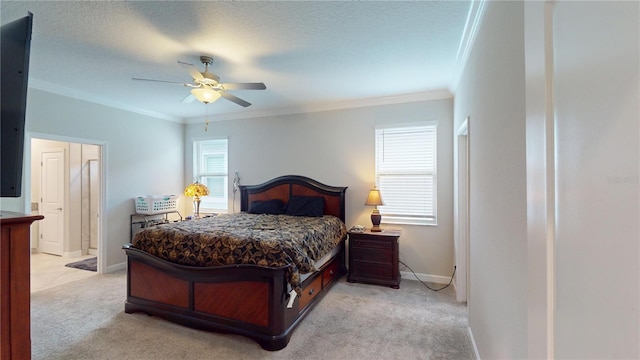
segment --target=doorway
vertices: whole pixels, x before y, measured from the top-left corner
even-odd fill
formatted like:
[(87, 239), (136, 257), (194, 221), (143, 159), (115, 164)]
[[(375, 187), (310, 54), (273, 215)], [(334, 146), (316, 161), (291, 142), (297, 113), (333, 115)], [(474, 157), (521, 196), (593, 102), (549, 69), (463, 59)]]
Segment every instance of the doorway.
[[(48, 136), (30, 135), (28, 138), (30, 146), (30, 174), (28, 187), (30, 191), (29, 201), (32, 213), (46, 215), (44, 220), (32, 227), (31, 246), (33, 253), (54, 255), (62, 259), (62, 265), (95, 256), (97, 261), (96, 273), (102, 272), (103, 255), (100, 249), (102, 229), (101, 212), (103, 205), (104, 184), (102, 154), (102, 144), (83, 140), (52, 138)], [(40, 257), (32, 257), (33, 262), (44, 257)]]

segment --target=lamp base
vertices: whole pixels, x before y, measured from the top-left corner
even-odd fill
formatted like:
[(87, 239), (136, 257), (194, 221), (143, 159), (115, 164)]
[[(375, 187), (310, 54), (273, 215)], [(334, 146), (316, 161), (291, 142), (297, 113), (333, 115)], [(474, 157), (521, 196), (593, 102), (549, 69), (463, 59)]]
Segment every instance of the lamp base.
[(200, 218), (199, 209), (200, 205), (200, 201), (201, 202), (199, 198), (198, 197), (195, 201), (194, 199), (194, 218)]
[(379, 226), (379, 225), (381, 221), (381, 215), (378, 213), (375, 212), (371, 214), (372, 228), (369, 230), (372, 232), (381, 232), (382, 230)]

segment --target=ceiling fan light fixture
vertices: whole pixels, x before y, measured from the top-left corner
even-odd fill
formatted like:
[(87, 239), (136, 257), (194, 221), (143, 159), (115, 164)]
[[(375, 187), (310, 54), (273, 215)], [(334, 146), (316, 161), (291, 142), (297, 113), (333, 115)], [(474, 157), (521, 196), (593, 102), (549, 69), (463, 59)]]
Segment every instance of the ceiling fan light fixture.
[(191, 103), (195, 99), (202, 103), (207, 104), (214, 102), (221, 97), (243, 107), (251, 106), (252, 104), (227, 92), (229, 90), (266, 90), (265, 83), (221, 83), (219, 76), (208, 71), (209, 65), (213, 64), (213, 59), (209, 56), (201, 56), (200, 59), (205, 68), (203, 73), (191, 64), (180, 61), (177, 62), (192, 76), (193, 83), (182, 83), (171, 81), (149, 79), (137, 78), (132, 79), (136, 80), (169, 83), (181, 85), (190, 88), (191, 95), (183, 98), (182, 103)]
[(212, 89), (204, 87), (200, 87), (202, 88), (197, 88), (191, 89), (191, 93), (196, 97), (196, 99), (205, 104), (211, 103), (215, 101), (221, 97), (220, 93)]

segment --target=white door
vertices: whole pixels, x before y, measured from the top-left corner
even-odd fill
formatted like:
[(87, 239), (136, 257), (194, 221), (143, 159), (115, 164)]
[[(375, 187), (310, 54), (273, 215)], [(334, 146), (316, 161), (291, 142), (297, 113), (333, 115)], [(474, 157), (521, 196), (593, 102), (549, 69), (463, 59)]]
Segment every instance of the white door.
[(57, 255), (62, 255), (64, 250), (64, 204), (65, 192), (64, 175), (65, 163), (64, 165), (65, 154), (64, 149), (44, 150), (41, 155), (41, 192), (42, 214), (44, 218), (40, 223), (40, 239), (39, 246), (41, 252)]

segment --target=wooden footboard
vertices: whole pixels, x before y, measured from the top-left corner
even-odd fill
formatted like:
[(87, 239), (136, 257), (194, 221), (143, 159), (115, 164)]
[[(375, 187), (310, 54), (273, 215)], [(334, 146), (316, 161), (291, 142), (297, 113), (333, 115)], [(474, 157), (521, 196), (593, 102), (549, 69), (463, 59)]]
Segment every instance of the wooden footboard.
[(273, 351), (286, 347), (297, 324), (324, 295), (337, 279), (346, 273), (344, 241), (339, 245), (340, 251), (318, 271), (305, 280), (302, 285), (302, 296), (296, 297), (291, 307), (287, 307), (290, 297), (285, 276), (286, 267), (270, 268), (252, 265), (239, 265), (203, 268), (186, 266), (171, 263), (134, 248), (129, 243), (123, 247), (127, 256), (127, 298), (124, 312), (131, 313), (141, 311), (152, 315), (156, 315), (183, 325), (206, 330), (239, 334), (253, 339), (265, 349)]
[[(159, 316), (183, 325), (213, 331), (233, 333), (246, 336), (255, 340), (266, 350), (279, 350), (287, 345), (297, 324), (324, 295), (337, 279), (346, 273), (344, 238), (336, 248), (340, 251), (302, 283), (302, 293), (289, 305), (290, 296), (285, 275), (287, 267), (272, 268), (253, 265), (239, 265), (215, 267), (196, 267), (174, 264), (127, 245), (123, 247), (127, 256), (127, 298), (124, 311), (130, 313), (140, 311)], [(260, 185), (240, 186), (241, 198), (241, 211), (247, 211), (253, 201), (277, 199), (285, 203), (293, 196), (315, 196), (324, 198), (323, 214), (335, 216), (345, 222), (345, 197), (346, 187), (332, 187), (303, 176), (288, 175), (273, 179)]]

